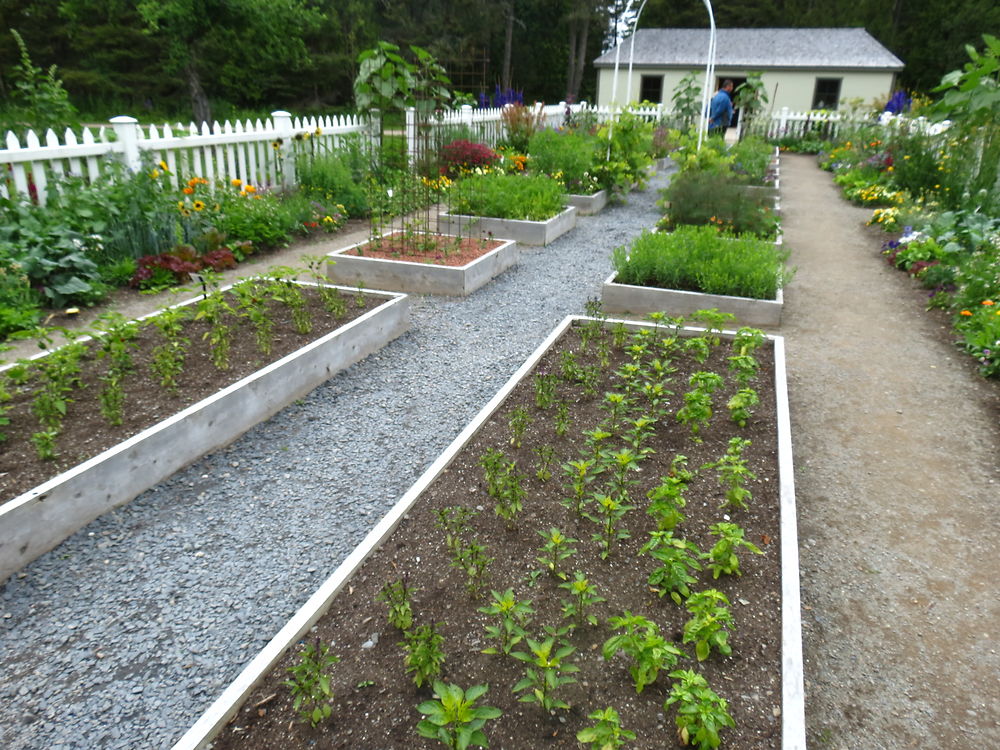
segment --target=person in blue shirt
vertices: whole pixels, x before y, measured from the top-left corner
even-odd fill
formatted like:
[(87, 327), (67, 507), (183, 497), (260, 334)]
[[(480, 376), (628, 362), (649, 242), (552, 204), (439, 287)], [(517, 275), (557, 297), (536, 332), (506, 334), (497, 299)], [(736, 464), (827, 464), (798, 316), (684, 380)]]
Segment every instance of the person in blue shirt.
[(708, 130), (709, 135), (723, 135), (726, 129), (730, 124), (733, 114), (733, 107), (732, 100), (730, 95), (734, 87), (733, 80), (725, 79), (720, 89), (713, 97), (710, 102)]

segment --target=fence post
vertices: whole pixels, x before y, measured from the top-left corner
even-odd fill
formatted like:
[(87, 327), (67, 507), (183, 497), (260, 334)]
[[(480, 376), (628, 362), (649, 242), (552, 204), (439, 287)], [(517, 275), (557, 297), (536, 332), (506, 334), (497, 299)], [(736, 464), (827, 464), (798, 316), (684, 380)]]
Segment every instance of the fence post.
[(471, 105), (465, 104), (461, 106), (461, 115), (462, 123), (471, 130), (473, 125), (473, 109)]
[(410, 167), (416, 164), (418, 157), (418, 137), (416, 111), (415, 107), (407, 107), (405, 110), (405, 139), (407, 158), (407, 162)]
[(779, 113), (779, 137), (782, 137), (786, 135), (786, 131), (789, 111), (788, 107), (783, 107)]
[(121, 150), (124, 162), (128, 169), (133, 172), (138, 172), (141, 167), (141, 157), (138, 143), (139, 139), (139, 133), (138, 120), (130, 116), (117, 116), (110, 119), (112, 125), (116, 135), (117, 142), (121, 144)]
[(293, 144), (293, 136), (292, 117), (289, 112), (280, 110), (271, 113), (272, 120), (276, 131), (276, 136), (282, 142), (278, 150), (281, 158), (281, 182), (284, 189), (291, 189), (296, 183)]

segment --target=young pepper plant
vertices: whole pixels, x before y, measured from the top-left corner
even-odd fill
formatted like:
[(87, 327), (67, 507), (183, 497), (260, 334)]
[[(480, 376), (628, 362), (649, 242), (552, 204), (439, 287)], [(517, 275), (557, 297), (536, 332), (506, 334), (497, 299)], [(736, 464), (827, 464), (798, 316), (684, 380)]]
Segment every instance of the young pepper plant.
[(464, 691), (457, 685), (434, 681), (434, 695), (436, 699), (423, 702), (416, 709), (425, 717), (417, 724), (417, 733), (422, 737), (438, 740), (447, 747), (456, 750), (464, 750), (469, 747), (488, 747), (488, 741), (482, 729), (487, 721), (498, 718), (502, 713), (498, 708), (487, 706), (476, 706), (476, 701), (488, 691), (488, 685), (475, 685)]

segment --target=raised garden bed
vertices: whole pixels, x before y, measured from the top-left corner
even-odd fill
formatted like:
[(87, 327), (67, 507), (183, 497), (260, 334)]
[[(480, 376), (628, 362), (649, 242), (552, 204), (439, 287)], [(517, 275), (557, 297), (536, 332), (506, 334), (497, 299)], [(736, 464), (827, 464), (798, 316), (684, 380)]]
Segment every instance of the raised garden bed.
[[(370, 242), (359, 243), (328, 254), (327, 276), (332, 282), (352, 285), (363, 284), (366, 288), (385, 289), (411, 293), (461, 296), (470, 294), (516, 263), (518, 256), (517, 243), (512, 240), (480, 240), (422, 233), (422, 237), (441, 242), (440, 251), (406, 252), (405, 248), (395, 251), (385, 242), (395, 234), (390, 232), (384, 235), (384, 249), (373, 251)], [(463, 244), (461, 250), (456, 251), (450, 246), (457, 241)]]
[[(8, 451), (1, 478), (5, 501), (0, 507), (0, 582), (102, 514), (127, 502), (204, 454), (220, 448), (342, 370), (405, 332), (409, 326), (409, 300), (405, 295), (383, 292), (367, 292), (359, 298), (355, 290), (341, 289), (351, 301), (345, 321), (316, 322), (312, 334), (298, 337), (291, 332), (291, 320), (276, 313), (276, 336), (271, 358), (265, 358), (255, 349), (254, 334), (249, 328), (232, 337), (230, 370), (215, 370), (207, 354), (191, 346), (179, 395), (172, 395), (150, 378), (127, 386), (125, 424), (111, 429), (97, 412), (98, 372), (83, 374), (83, 395), (68, 406), (59, 456), (52, 462), (40, 462), (28, 453), (20, 459)], [(156, 342), (143, 343), (133, 355), (139, 368), (145, 368)], [(28, 434), (37, 428), (27, 413), (8, 427)], [(9, 491), (54, 469), (61, 473), (24, 490)], [(206, 326), (197, 321), (188, 338), (200, 345)], [(314, 321), (323, 305), (312, 299)]]
[[(605, 419), (604, 392), (623, 386), (616, 378), (591, 383), (591, 388), (559, 378), (555, 399), (569, 406), (572, 427), (562, 438), (552, 428), (557, 406), (538, 407), (539, 376), (567, 371), (566, 351), (584, 371), (618, 372), (631, 360), (626, 348), (645, 325), (606, 320), (604, 333), (596, 335), (590, 319), (566, 318), (388, 514), (175, 746), (175, 750), (319, 747), (337, 748), (440, 747), (416, 736), (417, 705), (431, 697), (428, 687), (417, 688), (404, 672), (400, 633), (386, 622), (387, 605), (375, 600), (384, 585), (405, 576), (411, 590), (414, 624), (435, 624), (444, 638), (444, 679), (465, 688), (490, 683), (482, 703), (500, 708), (504, 714), (485, 728), (492, 748), (579, 748), (575, 733), (590, 724), (587, 714), (610, 705), (619, 710), (623, 726), (637, 733), (638, 747), (674, 747), (674, 710), (662, 707), (671, 682), (664, 672), (637, 695), (622, 654), (605, 662), (600, 647), (608, 636), (607, 619), (628, 610), (655, 620), (664, 636), (680, 645), (685, 612), (668, 597), (658, 597), (647, 584), (650, 559), (636, 554), (657, 524), (645, 513), (647, 490), (672, 473), (673, 458), (682, 451), (691, 470), (717, 459), (734, 433), (752, 441), (746, 456), (756, 477), (749, 509), (731, 511), (731, 517), (763, 551), (762, 555), (740, 554), (742, 577), (700, 574), (692, 589), (716, 587), (729, 597), (735, 622), (731, 657), (715, 653), (698, 663), (689, 652), (676, 668), (696, 669), (728, 702), (737, 728), (723, 730), (723, 747), (805, 749), (805, 737), (794, 486), (782, 339), (770, 337), (758, 353), (762, 366), (755, 384), (761, 395), (760, 409), (744, 429), (733, 426), (722, 408), (694, 441), (691, 432), (664, 413), (630, 496), (638, 506), (625, 524), (631, 532), (602, 560), (589, 534), (597, 528), (559, 501), (569, 492), (560, 465), (588, 451), (582, 433)], [(517, 599), (533, 601), (532, 637), (561, 623), (560, 579), (544, 572), (529, 586), (543, 539), (537, 534), (555, 527), (578, 540), (564, 571), (582, 570), (606, 600), (594, 606), (595, 625), (584, 623), (570, 633), (577, 681), (560, 692), (570, 708), (547, 713), (534, 704), (518, 702), (510, 689), (525, 672), (513, 658), (481, 653), (494, 642), (483, 629), (497, 619), (476, 611), (491, 600), (489, 592), (512, 588)], [(329, 644), (341, 661), (331, 671), (332, 717), (313, 728), (297, 719), (285, 681), (290, 666), (299, 663), (296, 642)], [(464, 574), (451, 566), (437, 512), (458, 504), (480, 511), (471, 522), (475, 539), (484, 543), (492, 562), (479, 599), (463, 589)], [(490, 450), (500, 450), (515, 461), (527, 488), (523, 511), (512, 526), (495, 516), (480, 460)], [(707, 525), (724, 518), (719, 507), (723, 492), (708, 473), (690, 484), (680, 533), (706, 550), (711, 543)], [(692, 370), (726, 371), (727, 345), (714, 347), (703, 365), (672, 360), (678, 371), (671, 381), (679, 394)], [(536, 473), (541, 446), (553, 446), (552, 477), (546, 481)], [(531, 416), (519, 446), (512, 446), (512, 419), (519, 409)], [(705, 338), (704, 331), (663, 329), (642, 339), (651, 345), (677, 334)], [(613, 342), (607, 365), (600, 365), (602, 341), (610, 341), (612, 327), (625, 333), (623, 342)]]
[(674, 315), (687, 315), (698, 310), (715, 308), (722, 312), (734, 314), (741, 324), (755, 326), (780, 326), (783, 303), (783, 290), (778, 290), (775, 299), (763, 300), (690, 291), (659, 288), (617, 283), (613, 272), (603, 283), (601, 295), (602, 306), (608, 313), (644, 315), (662, 311)]
[(565, 196), (567, 204), (576, 208), (579, 215), (592, 215), (598, 213), (605, 208), (608, 202), (608, 195), (607, 190), (601, 190), (591, 195), (573, 194), (568, 194)]
[(467, 236), (471, 234), (490, 235), (494, 237), (513, 240), (522, 245), (537, 246), (545, 246), (575, 227), (577, 210), (574, 206), (568, 206), (565, 210), (546, 221), (534, 221), (471, 216), (444, 212), (438, 217), (438, 229), (441, 233)]

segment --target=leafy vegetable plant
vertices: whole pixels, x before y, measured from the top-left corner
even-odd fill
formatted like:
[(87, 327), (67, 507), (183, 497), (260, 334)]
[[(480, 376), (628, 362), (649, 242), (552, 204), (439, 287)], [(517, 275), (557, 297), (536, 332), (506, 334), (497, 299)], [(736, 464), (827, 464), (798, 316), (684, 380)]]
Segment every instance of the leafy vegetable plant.
[(721, 745), (719, 733), (725, 727), (735, 727), (735, 723), (729, 713), (727, 701), (716, 694), (708, 685), (704, 677), (690, 670), (678, 670), (670, 673), (671, 677), (677, 680), (664, 704), (664, 710), (671, 705), (677, 705), (676, 723), (678, 739), (683, 746), (694, 744), (701, 750), (713, 750)]
[(487, 721), (498, 718), (502, 713), (498, 708), (487, 706), (476, 706), (476, 701), (488, 691), (488, 685), (475, 685), (464, 691), (457, 685), (434, 681), (434, 699), (421, 703), (416, 709), (425, 717), (417, 724), (417, 732), (421, 737), (438, 740), (447, 747), (456, 750), (464, 750), (469, 747), (488, 747), (487, 739), (482, 729)]
[(306, 644), (300, 654), (299, 662), (287, 669), (293, 676), (284, 682), (294, 695), (293, 708), (298, 711), (301, 719), (314, 727), (331, 715), (332, 710), (331, 703), (334, 697), (328, 672), (331, 667), (341, 660), (330, 652), (330, 646), (317, 641), (316, 645)]
[(633, 661), (630, 670), (637, 693), (641, 693), (645, 687), (655, 681), (661, 669), (673, 667), (683, 652), (659, 634), (659, 625), (642, 616), (626, 611), (623, 615), (610, 618), (608, 623), (611, 628), (625, 630), (625, 632), (611, 637), (603, 645), (602, 654), (605, 660), (609, 660), (619, 651), (624, 651)]
[(529, 691), (517, 699), (522, 702), (535, 702), (547, 713), (557, 709), (568, 709), (570, 705), (555, 695), (561, 686), (575, 683), (576, 679), (567, 675), (580, 671), (577, 666), (566, 661), (575, 650), (573, 646), (565, 644), (556, 649), (555, 638), (551, 637), (543, 641), (536, 641), (529, 638), (525, 640), (530, 652), (517, 651), (511, 652), (511, 656), (528, 664), (525, 677), (511, 688), (514, 693)]

